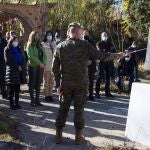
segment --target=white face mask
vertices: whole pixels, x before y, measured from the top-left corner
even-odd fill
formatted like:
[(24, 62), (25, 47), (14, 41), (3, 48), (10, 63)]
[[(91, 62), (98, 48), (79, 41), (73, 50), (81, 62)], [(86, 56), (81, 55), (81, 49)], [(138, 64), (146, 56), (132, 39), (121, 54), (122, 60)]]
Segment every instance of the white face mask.
[(47, 38), (48, 41), (52, 41), (52, 36), (50, 35), (48, 35)]
[(17, 47), (19, 43), (16, 41), (15, 41), (12, 43), (13, 47)]
[(127, 62), (131, 59), (129, 57), (125, 57), (125, 61)]
[(84, 40), (84, 36), (85, 35), (81, 34), (79, 39), (82, 40)]
[(132, 45), (131, 47), (136, 48), (136, 45)]
[(106, 36), (102, 36), (102, 41), (107, 41), (108, 37)]
[(58, 38), (57, 40), (56, 38), (56, 42), (59, 42), (62, 41)]

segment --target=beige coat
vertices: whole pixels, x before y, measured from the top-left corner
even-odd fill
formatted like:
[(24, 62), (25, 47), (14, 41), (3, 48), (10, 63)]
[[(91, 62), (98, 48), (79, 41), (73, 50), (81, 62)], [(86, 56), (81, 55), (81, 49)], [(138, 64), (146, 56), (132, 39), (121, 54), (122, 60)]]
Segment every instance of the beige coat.
[(51, 71), (52, 67), (53, 53), (55, 48), (55, 44), (54, 41), (51, 45), (51, 46), (46, 43), (43, 42), (42, 44), (45, 49), (45, 53), (47, 57), (46, 68), (45, 66), (45, 71)]

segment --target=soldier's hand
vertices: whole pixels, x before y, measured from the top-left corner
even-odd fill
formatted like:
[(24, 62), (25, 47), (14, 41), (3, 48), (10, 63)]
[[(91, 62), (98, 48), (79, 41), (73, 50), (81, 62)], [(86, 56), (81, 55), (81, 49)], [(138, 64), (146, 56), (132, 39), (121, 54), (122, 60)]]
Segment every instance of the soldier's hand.
[(60, 85), (57, 89), (57, 93), (60, 94), (62, 93), (62, 87)]
[(40, 64), (40, 68), (44, 68), (45, 67), (44, 64)]
[(91, 65), (92, 63), (92, 61), (90, 60), (88, 60), (88, 65)]
[(117, 59), (123, 59), (123, 58), (125, 55), (126, 54), (122, 52), (118, 52), (120, 53), (117, 53)]

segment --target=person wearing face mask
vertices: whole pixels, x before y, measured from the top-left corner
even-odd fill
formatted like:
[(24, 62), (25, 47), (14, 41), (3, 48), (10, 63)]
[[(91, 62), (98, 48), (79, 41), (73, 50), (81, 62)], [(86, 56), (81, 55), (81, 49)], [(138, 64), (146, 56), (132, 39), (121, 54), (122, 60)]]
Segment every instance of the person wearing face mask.
[(55, 35), (55, 39), (56, 45), (57, 45), (62, 42), (61, 36), (60, 32), (56, 32)]
[(27, 52), (28, 59), (28, 63), (29, 81), (29, 92), (31, 100), (31, 106), (33, 107), (40, 106), (44, 106), (41, 103), (39, 98), (40, 94), (40, 89), (43, 77), (43, 73), (47, 60), (45, 52), (45, 50), (42, 45), (40, 39), (40, 37), (39, 32), (35, 31), (32, 31), (29, 36), (29, 37), (26, 50)]
[(16, 37), (12, 37), (8, 43), (7, 48), (6, 46), (4, 57), (5, 57), (6, 67), (6, 84), (8, 87), (8, 99), (10, 102), (10, 109), (14, 110), (17, 109), (21, 109), (21, 107), (19, 103), (19, 100), (20, 86), (22, 83), (22, 79), (24, 79), (24, 74), (22, 73), (23, 69), (22, 64), (23, 66), (24, 60), (24, 59), (22, 55), (21, 51), (18, 45), (19, 43), (18, 38)]
[[(138, 54), (137, 53), (133, 53), (132, 56), (132, 60), (133, 58), (135, 62), (134, 75), (134, 81), (139, 82), (140, 82), (140, 79), (138, 79), (138, 63), (139, 65), (138, 58)], [(131, 45), (128, 49), (130, 52), (136, 51), (137, 49), (137, 42), (135, 41), (133, 41)]]
[(7, 42), (3, 37), (3, 35), (1, 31), (0, 33), (0, 91), (2, 95), (3, 100), (4, 99), (7, 98), (7, 92), (5, 84), (5, 80), (6, 68), (6, 64), (4, 58), (4, 50), (7, 44)]
[(7, 44), (7, 42), (3, 37), (2, 33), (0, 31), (0, 89), (2, 96), (2, 98), (6, 99), (5, 98), (7, 97), (7, 93), (5, 83), (5, 78), (6, 70), (6, 66), (4, 58), (4, 50)]
[(47, 57), (47, 60), (46, 65), (44, 69), (44, 90), (45, 100), (48, 102), (52, 102), (54, 101), (52, 96), (53, 86), (53, 81), (52, 66), (52, 62), (54, 50), (56, 46), (53, 45), (55, 45), (55, 41), (54, 43), (52, 33), (51, 31), (47, 31), (45, 34), (44, 39), (42, 43), (42, 44), (45, 49), (45, 53)]
[(119, 90), (119, 93), (123, 92), (123, 85), (121, 84), (123, 81), (125, 77), (128, 77), (129, 78), (129, 82), (128, 86), (127, 93), (130, 94), (131, 90), (132, 83), (134, 82), (134, 70), (136, 63), (135, 64), (134, 54), (128, 53), (130, 52), (127, 48), (125, 51), (125, 57), (119, 61), (119, 65), (117, 69), (118, 74), (116, 82), (117, 85)]
[[(88, 65), (88, 69), (89, 83), (88, 92), (89, 90), (88, 94), (89, 92), (88, 98), (89, 100), (94, 101), (95, 100), (93, 94), (94, 79), (95, 74), (96, 70), (96, 63), (95, 59), (89, 58)], [(90, 43), (95, 47), (97, 46), (95, 44), (94, 41), (91, 40), (89, 33), (87, 30), (84, 30), (83, 33), (83, 40), (84, 40)]]
[[(99, 66), (99, 73), (96, 83), (96, 93), (95, 97), (98, 98), (100, 98), (100, 85), (103, 78), (103, 74), (104, 75), (105, 81), (105, 96), (109, 97), (113, 97), (113, 96), (110, 92), (110, 81), (113, 70), (113, 61), (103, 62), (105, 61), (100, 61)], [(104, 31), (101, 35), (101, 42), (100, 40), (97, 44), (97, 49), (104, 53), (114, 53), (116, 52), (114, 47), (108, 38), (108, 34), (105, 32)]]

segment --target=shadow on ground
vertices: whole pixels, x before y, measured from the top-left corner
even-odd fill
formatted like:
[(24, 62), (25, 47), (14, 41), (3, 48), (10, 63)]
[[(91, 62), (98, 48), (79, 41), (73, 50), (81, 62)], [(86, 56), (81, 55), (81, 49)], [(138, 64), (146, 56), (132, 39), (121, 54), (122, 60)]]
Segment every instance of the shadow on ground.
[[(63, 145), (57, 145), (54, 143), (55, 127), (55, 121), (59, 105), (57, 101), (58, 97), (57, 95), (54, 96), (56, 101), (53, 103), (47, 103), (43, 101), (44, 106), (35, 108), (30, 107), (30, 99), (28, 94), (25, 93), (21, 95), (21, 100), (22, 110), (12, 111), (8, 109), (10, 103), (6, 100), (0, 100), (0, 106), (7, 111), (11, 118), (15, 118), (15, 119), (22, 124), (19, 127), (20, 131), (21, 139), (24, 144), (29, 145), (26, 147), (20, 147), (19, 150), (29, 148), (27, 149), (46, 150), (61, 150), (59, 149), (66, 150), (72, 150), (70, 149), (76, 150), (80, 149), (85, 150), (92, 150), (101, 149), (97, 146), (96, 146), (88, 141), (84, 145), (78, 146), (74, 146), (74, 131), (73, 116), (74, 114), (73, 107), (71, 107), (67, 121), (66, 126), (64, 129), (65, 137)], [(98, 99), (94, 102), (88, 101), (86, 105), (85, 112), (85, 117), (86, 125), (84, 135), (88, 138), (96, 138), (97, 141), (101, 137), (122, 141), (126, 141), (123, 137), (115, 135), (109, 135), (101, 133), (100, 130), (104, 129), (109, 130), (115, 131), (115, 130), (124, 132), (125, 128), (128, 105), (128, 101), (129, 103), (128, 97), (116, 97), (112, 99), (107, 98), (103, 97), (100, 99)]]

